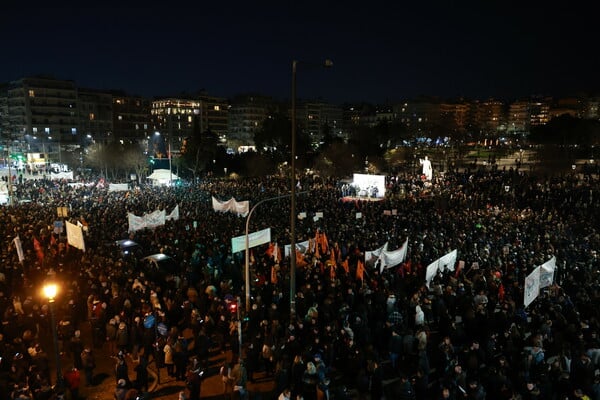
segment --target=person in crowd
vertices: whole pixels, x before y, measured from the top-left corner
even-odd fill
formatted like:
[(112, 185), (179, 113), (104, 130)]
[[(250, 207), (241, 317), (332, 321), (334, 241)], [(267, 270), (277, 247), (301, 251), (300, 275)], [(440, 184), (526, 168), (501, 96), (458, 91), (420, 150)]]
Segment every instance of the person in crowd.
[(85, 347), (84, 351), (81, 354), (82, 364), (85, 376), (86, 386), (94, 386), (94, 370), (96, 367), (96, 363), (94, 355), (90, 347)]

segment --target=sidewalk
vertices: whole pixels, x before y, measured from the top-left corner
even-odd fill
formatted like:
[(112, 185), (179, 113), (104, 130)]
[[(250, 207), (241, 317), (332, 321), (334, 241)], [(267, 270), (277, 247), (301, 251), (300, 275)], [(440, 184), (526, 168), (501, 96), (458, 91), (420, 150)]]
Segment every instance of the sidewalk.
[[(95, 385), (91, 387), (85, 387), (82, 371), (82, 383), (79, 394), (81, 399), (96, 400), (114, 400), (114, 394), (116, 386), (115, 373), (116, 359), (106, 352), (106, 347), (101, 348), (94, 348), (93, 352), (96, 359), (96, 368), (94, 372)], [(185, 382), (169, 377), (165, 368), (160, 368), (160, 376), (157, 380), (157, 370), (155, 362), (151, 360), (148, 369), (150, 382), (149, 391), (152, 399), (177, 400), (179, 392), (186, 390)], [(201, 390), (201, 398), (206, 399), (223, 400), (223, 384), (219, 372), (221, 366), (225, 360), (231, 360), (231, 350), (226, 352), (214, 351), (209, 359), (209, 366), (205, 373), (205, 378), (202, 383)], [(247, 386), (251, 399), (257, 398), (268, 399), (276, 398), (275, 390), (275, 383), (272, 377), (267, 377), (260, 373), (256, 373), (254, 383), (249, 382)], [(83, 322), (80, 327), (82, 337), (85, 345), (91, 344), (91, 332), (89, 323)], [(126, 361), (129, 368), (130, 381), (135, 382), (135, 374), (134, 369), (137, 364), (128, 355)], [(68, 355), (63, 354), (61, 358), (61, 364), (63, 371), (72, 366), (72, 361)], [(54, 356), (50, 358), (53, 384), (56, 376)], [(53, 346), (51, 342), (45, 345), (48, 350), (48, 354), (53, 354)]]

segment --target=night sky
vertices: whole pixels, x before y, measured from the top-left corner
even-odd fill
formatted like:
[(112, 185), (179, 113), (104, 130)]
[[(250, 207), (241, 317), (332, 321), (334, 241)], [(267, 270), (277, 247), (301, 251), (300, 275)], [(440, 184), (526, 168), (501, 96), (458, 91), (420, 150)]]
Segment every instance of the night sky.
[[(464, 2), (346, 1), (213, 1), (142, 3), (140, 7), (108, 6), (106, 2), (95, 2), (99, 6), (70, 8), (9, 0), (0, 5), (0, 83), (31, 75), (42, 74), (75, 81), (80, 88), (115, 89), (149, 97), (171, 95), (205, 89), (212, 95), (227, 97), (240, 93), (256, 92), (284, 99), (290, 96), (292, 59), (301, 60), (297, 75), (299, 98), (323, 98), (332, 102), (363, 101), (378, 103), (426, 95), (448, 98), (464, 97), (482, 99), (492, 97), (509, 100), (534, 94), (560, 96), (582, 93), (600, 95), (600, 25), (595, 12), (584, 2), (565, 2), (561, 7), (538, 1), (501, 2), (491, 1)], [(316, 65), (330, 58), (335, 65), (330, 69), (321, 69)]]

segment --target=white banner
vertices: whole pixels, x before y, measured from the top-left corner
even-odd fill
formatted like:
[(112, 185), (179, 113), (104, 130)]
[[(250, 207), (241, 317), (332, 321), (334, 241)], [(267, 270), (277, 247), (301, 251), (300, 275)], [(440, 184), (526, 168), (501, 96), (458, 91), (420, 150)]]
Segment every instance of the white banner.
[(134, 232), (141, 229), (145, 228), (144, 218), (142, 217), (137, 216), (132, 213), (128, 213), (129, 232)]
[(392, 251), (384, 251), (380, 257), (381, 262), (380, 267), (380, 274), (385, 269), (393, 268), (401, 263), (406, 259), (408, 242), (408, 237), (403, 244), (399, 249)]
[(540, 266), (540, 289), (547, 287), (552, 285), (554, 280), (554, 275), (556, 267), (556, 258), (553, 256), (550, 260)]
[(71, 171), (67, 172), (51, 173), (50, 174), (50, 179), (53, 180), (63, 180), (61, 179), (73, 180), (73, 172)]
[(375, 250), (369, 251), (365, 251), (365, 263), (371, 263), (375, 264), (380, 257), (383, 252), (387, 251), (388, 243), (387, 241), (384, 245), (379, 248)]
[[(302, 254), (306, 254), (308, 250), (309, 246), (309, 240), (304, 241), (299, 243), (296, 243), (296, 250)], [(289, 257), (291, 253), (291, 244), (288, 244), (284, 246), (284, 255), (285, 257)]]
[(179, 219), (179, 209), (177, 205), (169, 215), (168, 218), (165, 210), (157, 210), (149, 214), (145, 214), (141, 217), (135, 215), (131, 213), (128, 213), (129, 230), (127, 231), (132, 232), (146, 228), (152, 229), (156, 227), (164, 225), (166, 220), (171, 219), (175, 220)]
[(166, 217), (166, 213), (165, 210), (157, 210), (149, 214), (146, 214), (143, 216), (146, 228), (151, 228), (151, 229), (165, 224)]
[(534, 301), (539, 294), (540, 288), (540, 267), (536, 267), (525, 279), (524, 294), (524, 306), (527, 307), (530, 303)]
[(81, 227), (71, 223), (67, 221), (66, 224), (67, 236), (67, 240), (69, 244), (85, 252), (85, 244), (83, 236), (83, 231)]
[(179, 207), (177, 204), (176, 206), (170, 214), (165, 217), (166, 220), (179, 220)]
[(227, 201), (223, 202), (217, 199), (213, 195), (212, 200), (213, 210), (221, 212), (227, 212), (229, 211), (235, 213), (244, 217), (249, 213), (249, 201), (237, 202), (233, 197)]
[[(272, 229), (268, 228), (263, 230), (251, 233), (249, 233), (248, 238), (249, 244), (249, 248), (268, 243), (271, 241), (271, 230)], [(232, 254), (246, 249), (246, 235), (236, 237), (232, 238)]]
[(129, 190), (129, 184), (125, 183), (120, 183), (118, 184), (114, 183), (110, 183), (109, 186), (108, 190), (109, 192), (118, 191), (125, 191)]
[(19, 261), (21, 262), (24, 261), (24, 254), (22, 246), (22, 243), (19, 236), (16, 236), (13, 240), (17, 253)]

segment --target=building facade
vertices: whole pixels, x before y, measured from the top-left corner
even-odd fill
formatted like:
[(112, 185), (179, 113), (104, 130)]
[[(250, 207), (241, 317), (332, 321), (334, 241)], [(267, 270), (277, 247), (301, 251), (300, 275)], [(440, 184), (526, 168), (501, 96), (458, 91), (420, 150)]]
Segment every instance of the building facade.
[(61, 145), (67, 145), (80, 142), (80, 134), (78, 130), (79, 121), (77, 89), (73, 81), (59, 80), (47, 77), (28, 77), (9, 83), (7, 90), (7, 102), (9, 133), (14, 141), (18, 141), (22, 149), (39, 152), (48, 153), (58, 152)]

